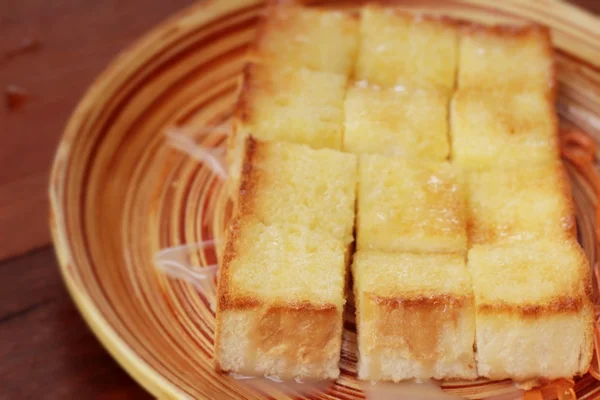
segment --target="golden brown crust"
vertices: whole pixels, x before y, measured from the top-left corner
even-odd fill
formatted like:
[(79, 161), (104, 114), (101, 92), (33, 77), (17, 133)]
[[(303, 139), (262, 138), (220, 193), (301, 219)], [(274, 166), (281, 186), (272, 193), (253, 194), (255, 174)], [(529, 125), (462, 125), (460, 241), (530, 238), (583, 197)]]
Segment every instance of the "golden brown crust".
[[(230, 264), (234, 260), (238, 253), (236, 246), (243, 221), (244, 216), (251, 212), (252, 208), (252, 201), (259, 179), (258, 174), (253, 167), (253, 163), (257, 155), (258, 142), (250, 135), (245, 141), (244, 156), (238, 194), (237, 214), (232, 219), (229, 225), (227, 239), (220, 273), (218, 289), (219, 307), (221, 309), (232, 308), (233, 300), (229, 291), (230, 278), (229, 273)], [(243, 298), (238, 301), (242, 308), (246, 308), (255, 306), (259, 304), (256, 299)]]
[[(572, 194), (572, 190), (569, 178), (563, 164), (559, 161), (557, 166), (558, 184), (562, 194), (566, 209), (563, 218), (563, 225), (570, 236), (575, 239), (577, 238), (577, 226), (575, 205)], [(560, 159), (558, 155), (556, 159)]]
[(286, 89), (281, 87), (277, 88), (274, 87), (273, 80), (268, 78), (269, 74), (269, 68), (260, 64), (250, 62), (245, 65), (243, 72), (243, 81), (236, 106), (235, 117), (243, 127), (249, 125), (255, 118), (254, 106), (256, 102), (254, 98), (259, 91), (263, 96), (270, 96), (275, 90), (282, 91)]
[(534, 318), (546, 317), (558, 314), (576, 314), (580, 312), (585, 304), (585, 300), (581, 297), (576, 297), (566, 295), (557, 297), (546, 303), (524, 304), (511, 304), (507, 302), (499, 301), (492, 304), (480, 304), (478, 307), (478, 312), (484, 314), (510, 314), (517, 315), (524, 319), (527, 318)]
[(243, 78), (238, 99), (235, 110), (235, 118), (239, 121), (243, 123), (247, 122), (249, 118), (249, 107), (251, 103), (250, 99), (252, 91), (252, 84), (255, 66), (255, 64), (251, 63), (247, 63), (245, 66), (242, 74)]
[(414, 308), (430, 308), (442, 305), (447, 305), (451, 307), (462, 307), (467, 301), (472, 302), (472, 298), (465, 296), (457, 296), (453, 294), (443, 294), (443, 293), (427, 296), (423, 295), (411, 296), (396, 296), (392, 297), (386, 296), (381, 296), (370, 293), (367, 294), (374, 304), (388, 308), (389, 310), (403, 306)]
[(415, 12), (410, 12), (405, 9), (398, 7), (391, 7), (375, 3), (370, 3), (364, 8), (390, 13), (397, 17), (411, 22), (415, 20), (426, 23), (436, 23), (448, 27), (455, 28), (464, 24), (468, 23), (468, 21), (463, 19), (455, 18), (445, 15), (438, 15)]
[[(475, 35), (499, 37), (511, 37), (516, 38), (523, 37), (527, 37), (531, 35), (539, 35), (541, 39), (547, 43), (551, 43), (550, 29), (545, 26), (533, 23), (522, 25), (507, 25), (501, 24), (491, 25), (487, 25), (465, 20), (460, 20), (461, 27), (461, 33), (465, 35)], [(551, 51), (552, 47), (547, 46)]]

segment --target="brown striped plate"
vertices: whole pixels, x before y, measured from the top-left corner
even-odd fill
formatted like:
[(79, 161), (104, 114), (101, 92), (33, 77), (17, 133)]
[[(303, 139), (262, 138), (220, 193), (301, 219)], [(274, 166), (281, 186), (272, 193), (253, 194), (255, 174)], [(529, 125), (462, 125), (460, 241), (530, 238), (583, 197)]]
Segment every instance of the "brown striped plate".
[[(257, 386), (214, 372), (213, 361), (214, 313), (211, 308), (214, 293), (190, 284), (186, 279), (172, 279), (157, 269), (153, 259), (160, 249), (220, 239), (228, 213), (221, 179), (206, 162), (202, 163), (170, 146), (164, 133), (174, 127), (201, 132), (204, 127), (222, 124), (231, 113), (248, 43), (252, 40), (261, 3), (255, 0), (205, 1), (162, 23), (114, 61), (89, 90), (71, 117), (56, 155), (50, 185), (51, 227), (64, 278), (76, 303), (97, 336), (122, 366), (150, 392), (160, 398), (250, 399), (299, 397), (298, 389), (280, 385)], [(562, 137), (564, 158), (572, 179), (582, 245), (594, 266), (599, 258), (596, 205), (600, 191), (596, 160), (597, 144), (600, 140), (600, 20), (561, 1), (487, 0), (409, 0), (397, 2), (404, 7), (486, 22), (518, 23), (528, 19), (552, 27), (557, 59), (561, 116), (565, 131)], [(350, 314), (345, 335), (341, 378), (329, 387), (311, 388), (310, 399), (363, 399), (365, 394), (355, 377), (356, 358), (352, 346), (355, 336)], [(474, 399), (486, 398), (507, 399), (524, 397), (509, 381), (481, 382), (443, 382), (445, 392)], [(563, 382), (526, 394), (528, 398), (600, 398), (600, 384), (590, 373), (574, 382)], [(200, 267), (215, 264), (213, 247), (187, 247), (180, 251), (186, 263)], [(223, 141), (223, 129), (216, 129), (198, 139), (217, 158)], [(351, 2), (327, 1), (335, 7), (352, 7)]]

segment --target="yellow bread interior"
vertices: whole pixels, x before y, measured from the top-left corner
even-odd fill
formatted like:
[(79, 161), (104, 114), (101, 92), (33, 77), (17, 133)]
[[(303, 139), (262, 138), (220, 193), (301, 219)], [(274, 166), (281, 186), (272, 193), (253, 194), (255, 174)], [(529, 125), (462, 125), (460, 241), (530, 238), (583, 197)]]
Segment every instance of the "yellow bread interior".
[(457, 58), (457, 47), (458, 37), (456, 24), (450, 20), (405, 13), (397, 9), (370, 4), (362, 8), (360, 27), (360, 41), (355, 70), (355, 78), (379, 85), (389, 87), (395, 86), (399, 81), (411, 80), (419, 84), (437, 85), (450, 89), (454, 87)]
[(295, 377), (326, 379), (338, 377), (348, 250), (352, 242), (355, 199), (356, 171), (356, 156), (328, 150), (315, 150), (306, 146), (287, 143), (262, 142), (249, 138), (247, 142), (238, 207), (228, 230), (226, 246), (220, 271), (218, 298), (216, 357), (220, 370), (253, 375), (265, 374), (288, 378)]
[(513, 90), (520, 90), (527, 88), (545, 90), (554, 86), (554, 78), (552, 45), (548, 28), (532, 25), (520, 27), (510, 26), (501, 26), (489, 27), (474, 24), (462, 27), (460, 34), (458, 69), (458, 88), (509, 88)]
[(516, 168), (498, 168), (482, 172), (475, 172), (468, 174), (468, 227), (470, 243), (487, 243), (530, 240), (544, 238), (560, 239), (565, 237), (572, 238), (576, 237), (575, 217), (569, 182), (561, 162), (555, 161), (544, 165), (526, 165)]
[(358, 21), (355, 15), (343, 11), (313, 9), (292, 5), (267, 7), (266, 14), (262, 21), (251, 57), (260, 62), (272, 65), (275, 69), (287, 66), (337, 73), (349, 77), (355, 60), (358, 37)]
[(425, 162), (374, 155), (360, 155), (359, 160), (359, 177), (357, 203), (357, 250), (445, 252), (466, 252), (466, 201), (462, 173), (450, 164), (443, 162)]
[(494, 379), (510, 378), (518, 381), (567, 378), (585, 373), (589, 366), (593, 350), (593, 309), (589, 299), (590, 289), (590, 273), (588, 261), (576, 240), (551, 240), (539, 239), (535, 241), (508, 244), (476, 245), (469, 250), (468, 265), (472, 277), (476, 308), (476, 334), (478, 375)]
[(495, 90), (481, 89), (460, 89), (454, 94), (451, 104), (451, 121), (452, 159), (457, 165), (472, 170), (481, 170), (495, 167), (531, 164), (548, 162), (558, 159), (558, 144), (557, 135), (558, 123), (551, 92), (538, 90), (533, 91), (514, 91), (502, 89)]
[(440, 160), (446, 160), (449, 154), (448, 131), (448, 107), (450, 91), (433, 88), (426, 88), (408, 83), (396, 85), (393, 89), (380, 89), (376, 87), (363, 85), (349, 88), (345, 101), (345, 127), (342, 150), (354, 153), (366, 153)]
[(475, 319), (470, 277), (466, 267), (463, 253), (390, 253), (374, 251), (359, 251), (355, 255), (352, 269), (356, 304), (359, 354), (358, 377), (364, 380), (391, 380), (396, 381), (415, 378), (422, 380), (432, 378), (440, 379), (453, 378), (473, 379), (477, 376), (473, 348), (475, 337)]
[(236, 111), (233, 134), (228, 141), (227, 157), (230, 179), (230, 195), (235, 196), (239, 187), (239, 182), (246, 138), (250, 135), (261, 140), (290, 142), (309, 145), (313, 148), (325, 148), (340, 149), (342, 145), (342, 137), (344, 117), (343, 107), (346, 82), (346, 78), (340, 75), (327, 72), (317, 72), (302, 68), (275, 67), (258, 64), (249, 64), (245, 69), (243, 86)]

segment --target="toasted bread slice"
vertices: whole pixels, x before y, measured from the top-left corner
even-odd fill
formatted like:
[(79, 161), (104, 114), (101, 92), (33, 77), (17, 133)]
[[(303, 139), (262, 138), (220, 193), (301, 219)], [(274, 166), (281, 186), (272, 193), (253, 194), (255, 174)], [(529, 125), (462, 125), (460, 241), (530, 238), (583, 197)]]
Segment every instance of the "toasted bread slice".
[(537, 88), (544, 90), (554, 87), (554, 73), (552, 45), (549, 30), (543, 26), (531, 25), (521, 27), (509, 26), (496, 26), (488, 27), (480, 25), (473, 24), (462, 27), (460, 35), (458, 70), (458, 88), (509, 88), (513, 90), (521, 90), (525, 88)]
[(453, 378), (473, 379), (477, 377), (473, 349), (475, 338), (475, 318), (473, 297), (470, 278), (466, 267), (463, 253), (445, 254), (389, 253), (373, 251), (360, 251), (355, 254), (352, 270), (357, 311), (357, 321), (359, 360), (358, 373), (359, 379), (372, 380), (436, 379)]
[(360, 29), (360, 41), (355, 71), (355, 79), (387, 87), (391, 87), (402, 81), (412, 80), (421, 85), (437, 85), (450, 89), (454, 87), (457, 58), (458, 31), (456, 23), (451, 20), (419, 15), (412, 15), (396, 9), (369, 4), (363, 8)]
[(362, 155), (359, 159), (359, 172), (357, 222), (357, 250), (446, 252), (465, 252), (467, 240), (466, 231), (466, 201), (462, 175), (455, 167), (447, 163), (427, 162), (389, 158), (378, 155)]
[(449, 90), (428, 89), (410, 84), (403, 84), (391, 89), (380, 90), (372, 87), (353, 87), (348, 90), (345, 102), (345, 129), (343, 141), (344, 152), (382, 154), (393, 156), (406, 156), (438, 160), (446, 160), (449, 154), (448, 131), (448, 106), (450, 95)]
[(557, 161), (546, 164), (530, 166), (526, 165), (516, 168), (498, 168), (483, 172), (468, 173), (468, 230), (470, 243), (491, 243), (553, 238), (557, 240), (576, 237), (576, 229), (574, 205), (572, 200), (569, 182), (561, 162)]
[(479, 170), (502, 166), (542, 163), (554, 160), (559, 157), (557, 132), (558, 124), (552, 92), (539, 90), (525, 91), (474, 89), (457, 90), (452, 100), (451, 113), (452, 158), (455, 163), (469, 170)]
[(472, 277), (476, 306), (476, 329), (477, 359), (479, 375), (493, 379), (509, 378), (519, 381), (568, 378), (585, 373), (590, 365), (593, 349), (593, 309), (589, 299), (590, 287), (590, 271), (588, 261), (576, 240), (548, 240), (540, 239), (533, 242), (523, 242), (499, 245), (476, 245), (469, 250), (468, 264)]
[(254, 49), (251, 53), (251, 58), (259, 62), (272, 65), (276, 68), (287, 66), (337, 73), (349, 77), (356, 57), (358, 37), (358, 17), (350, 13), (334, 10), (311, 9), (295, 5), (285, 5), (279, 4), (267, 7), (267, 11), (261, 22)]
[(250, 137), (246, 150), (246, 164), (243, 170), (243, 185), (240, 191), (240, 213), (250, 214), (268, 226), (280, 223), (313, 231), (322, 230), (346, 246), (353, 242), (353, 233), (356, 187), (357, 158), (353, 155), (326, 149), (316, 151), (307, 146), (297, 145), (281, 142), (260, 142)]
[(249, 138), (237, 212), (230, 225), (219, 279), (217, 315), (216, 350), (217, 367), (222, 370), (251, 375), (273, 375), (282, 378), (334, 378), (338, 376), (348, 251), (352, 238), (356, 173), (356, 156), (329, 150), (314, 150), (304, 146), (286, 143), (258, 142)]
[(230, 178), (229, 182), (230, 193), (234, 198), (239, 186), (239, 181), (244, 151), (244, 143), (249, 134), (258, 139), (306, 144), (314, 148), (324, 148), (341, 149), (344, 115), (343, 106), (346, 82), (346, 78), (340, 75), (327, 72), (317, 72), (302, 68), (278, 68), (257, 64), (249, 64), (245, 69), (243, 86), (236, 110), (233, 136), (228, 140), (227, 158)]

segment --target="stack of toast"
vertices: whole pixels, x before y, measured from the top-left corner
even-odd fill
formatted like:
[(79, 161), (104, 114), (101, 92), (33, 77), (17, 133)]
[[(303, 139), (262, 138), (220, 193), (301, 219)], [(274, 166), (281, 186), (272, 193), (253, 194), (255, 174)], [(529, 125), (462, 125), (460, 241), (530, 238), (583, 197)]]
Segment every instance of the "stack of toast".
[(241, 374), (299, 378), (330, 379), (338, 376), (346, 292), (354, 291), (358, 337), (358, 378), (368, 380), (509, 378), (519, 382), (573, 377), (587, 372), (593, 352), (593, 311), (590, 299), (590, 268), (577, 239), (571, 189), (559, 158), (554, 73), (549, 32), (541, 26), (484, 26), (439, 17), (409, 14), (395, 8), (368, 4), (355, 13), (272, 3), (265, 14), (247, 66), (236, 113), (234, 133), (228, 140), (229, 188), (234, 210), (220, 271), (215, 352), (218, 369)]

